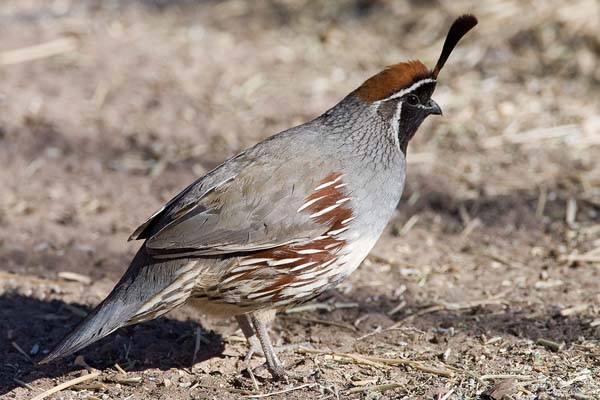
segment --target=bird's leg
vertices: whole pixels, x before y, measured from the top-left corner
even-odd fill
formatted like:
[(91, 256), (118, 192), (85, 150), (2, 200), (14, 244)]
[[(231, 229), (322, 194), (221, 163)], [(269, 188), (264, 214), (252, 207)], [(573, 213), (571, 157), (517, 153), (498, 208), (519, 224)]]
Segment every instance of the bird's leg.
[(254, 331), (260, 342), (266, 361), (267, 367), (272, 376), (277, 379), (285, 378), (287, 374), (282, 364), (278, 358), (274, 348), (269, 337), (265, 322), (263, 321), (264, 317), (260, 312), (251, 313), (250, 319), (254, 328)]
[(264, 356), (261, 344), (258, 338), (252, 325), (251, 319), (248, 314), (244, 314), (235, 317), (248, 343), (249, 347), (248, 351), (244, 359), (244, 362), (248, 362), (254, 354), (258, 354), (260, 356)]

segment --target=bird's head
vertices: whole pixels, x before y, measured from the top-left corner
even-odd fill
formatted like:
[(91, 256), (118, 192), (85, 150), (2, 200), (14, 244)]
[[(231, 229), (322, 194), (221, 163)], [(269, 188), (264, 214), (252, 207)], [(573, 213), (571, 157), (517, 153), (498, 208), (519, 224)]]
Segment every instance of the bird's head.
[(441, 115), (442, 111), (440, 107), (431, 97), (435, 89), (438, 75), (452, 51), (460, 39), (477, 24), (477, 19), (471, 15), (462, 15), (454, 21), (448, 33), (439, 58), (434, 68), (430, 70), (419, 60), (398, 63), (389, 67), (365, 81), (354, 93), (360, 100), (370, 105), (380, 117), (389, 123), (398, 139), (400, 148), (405, 152), (408, 143), (426, 117), (430, 115)]

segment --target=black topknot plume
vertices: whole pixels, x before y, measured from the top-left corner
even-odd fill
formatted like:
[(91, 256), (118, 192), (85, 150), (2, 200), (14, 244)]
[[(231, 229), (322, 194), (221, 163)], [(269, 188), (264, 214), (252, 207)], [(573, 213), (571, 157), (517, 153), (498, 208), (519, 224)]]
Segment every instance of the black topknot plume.
[(475, 16), (469, 14), (465, 14), (457, 18), (449, 29), (442, 51), (435, 67), (432, 72), (432, 76), (435, 80), (439, 73), (453, 50), (461, 38), (476, 25), (478, 22)]

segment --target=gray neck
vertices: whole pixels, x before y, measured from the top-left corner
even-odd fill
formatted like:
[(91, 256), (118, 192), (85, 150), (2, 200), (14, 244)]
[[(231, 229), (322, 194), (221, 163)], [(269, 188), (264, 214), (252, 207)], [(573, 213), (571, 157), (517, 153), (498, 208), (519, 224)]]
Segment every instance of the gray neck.
[(323, 114), (318, 121), (329, 128), (333, 133), (343, 139), (345, 150), (360, 157), (377, 169), (396, 164), (401, 152), (395, 132), (389, 121), (382, 118), (375, 108), (359, 99), (354, 94), (350, 94), (334, 107)]

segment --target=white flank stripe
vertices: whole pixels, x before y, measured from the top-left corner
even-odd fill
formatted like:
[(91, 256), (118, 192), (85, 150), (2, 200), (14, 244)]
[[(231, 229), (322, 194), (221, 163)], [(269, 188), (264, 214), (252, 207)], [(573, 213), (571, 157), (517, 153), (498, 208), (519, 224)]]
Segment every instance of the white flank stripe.
[(305, 282), (303, 286), (293, 286), (300, 288), (303, 292), (307, 292), (312, 291), (312, 290), (323, 286), (327, 284), (329, 282), (326, 280), (320, 279), (312, 283), (306, 283)]
[(323, 272), (321, 271), (312, 271), (314, 272), (309, 272), (303, 273), (297, 278), (304, 280), (311, 279), (317, 276)]
[(221, 285), (224, 285), (238, 278), (241, 274), (242, 273), (238, 273), (230, 276), (222, 281), (221, 280)]
[(339, 184), (333, 187), (335, 188), (338, 189), (336, 188), (341, 188), (347, 186), (347, 184), (346, 183), (343, 183)]
[(336, 247), (340, 245), (339, 243), (333, 243), (331, 244), (327, 245), (323, 248), (327, 249), (330, 249)]
[(349, 222), (350, 222), (355, 219), (355, 217), (351, 217), (346, 219), (342, 221), (341, 220), (341, 224), (345, 225), (346, 224)]
[(325, 268), (337, 260), (337, 257), (333, 259), (322, 264), (321, 267), (323, 269)]
[(303, 269), (310, 266), (317, 264), (317, 262), (308, 262), (292, 268), (290, 271), (291, 272)]
[(317, 191), (332, 185), (337, 182), (342, 178), (342, 176), (338, 176), (338, 177), (331, 181), (329, 181), (318, 186), (313, 190)]
[[(297, 253), (300, 254), (314, 254), (319, 253), (324, 251), (325, 250), (313, 249), (304, 249), (302, 250), (298, 250)], [(322, 237), (325, 238), (327, 237)]]
[[(313, 282), (297, 281), (295, 282), (293, 282), (288, 285), (288, 288), (300, 288), (307, 285)], [(291, 295), (296, 292), (298, 292), (298, 289), (290, 289), (292, 290), (287, 289), (286, 291), (285, 289), (285, 294)], [(301, 291), (304, 292), (304, 290)]]
[(268, 258), (249, 258), (251, 259), (246, 259), (241, 261), (239, 264), (239, 266), (243, 266), (256, 264), (266, 262), (272, 260)]
[(261, 265), (253, 264), (251, 265), (239, 266), (234, 268), (229, 271), (230, 274), (239, 273), (251, 270), (257, 269), (261, 267)]
[(277, 288), (267, 291), (262, 291), (249, 294), (247, 297), (249, 299), (261, 297), (272, 294), (273, 293), (280, 290), (280, 289), (278, 286)]
[(316, 198), (309, 201), (302, 205), (297, 211), (298, 212), (300, 212), (311, 205), (323, 198), (325, 196), (321, 196), (321, 197)]
[(335, 209), (341, 205), (339, 204), (336, 204), (332, 205), (311, 215), (310, 214), (310, 218), (315, 218), (325, 214)]
[(345, 227), (340, 229), (328, 232), (329, 237), (330, 236), (333, 236), (343, 232), (350, 228), (349, 227)]
[(336, 200), (336, 204), (341, 204), (346, 202), (350, 200), (352, 198), (347, 197), (349, 198), (344, 198), (337, 201)]
[(319, 236), (314, 239), (316, 241), (326, 239), (328, 239), (328, 236)]
[(276, 261), (269, 261), (268, 264), (270, 266), (274, 266), (283, 265), (296, 262), (297, 261), (301, 260), (301, 258), (287, 258), (289, 259), (284, 259)]

